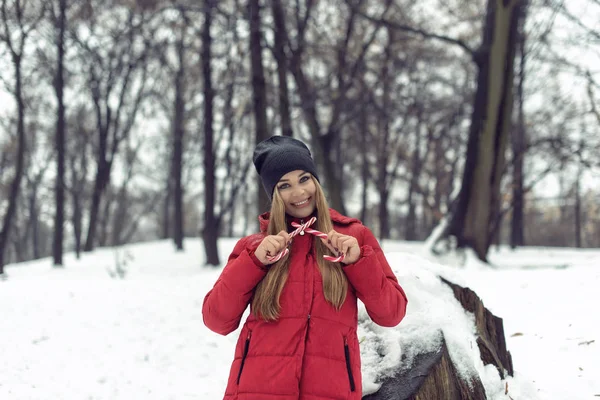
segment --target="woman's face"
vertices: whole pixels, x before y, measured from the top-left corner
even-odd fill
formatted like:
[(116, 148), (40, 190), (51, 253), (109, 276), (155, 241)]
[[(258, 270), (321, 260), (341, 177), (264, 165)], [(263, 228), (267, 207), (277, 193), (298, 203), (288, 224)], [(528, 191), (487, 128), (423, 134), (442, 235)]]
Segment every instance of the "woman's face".
[(305, 218), (309, 216), (314, 212), (316, 205), (315, 197), (316, 191), (316, 187), (314, 182), (310, 173), (300, 170), (295, 170), (284, 175), (278, 182), (276, 186), (283, 201), (285, 206), (286, 213), (291, 216), (298, 218)]

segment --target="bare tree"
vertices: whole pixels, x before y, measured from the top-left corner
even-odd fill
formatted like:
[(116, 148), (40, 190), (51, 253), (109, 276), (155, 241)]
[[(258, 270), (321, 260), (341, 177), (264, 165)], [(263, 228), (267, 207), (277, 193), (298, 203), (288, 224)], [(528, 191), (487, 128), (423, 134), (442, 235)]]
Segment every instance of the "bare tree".
[[(122, 141), (127, 137), (133, 126), (145, 92), (147, 69), (147, 46), (144, 40), (145, 15), (129, 8), (124, 28), (102, 33), (102, 28), (83, 39), (73, 32), (73, 36), (83, 52), (88, 68), (88, 83), (96, 117), (98, 141), (96, 146), (96, 160), (97, 166), (91, 203), (88, 230), (84, 251), (90, 251), (94, 248), (103, 195), (107, 186), (110, 182), (113, 163)], [(98, 35), (110, 35), (113, 41), (109, 49), (93, 38)], [(101, 20), (116, 18), (116, 14), (92, 16), (99, 18), (90, 26), (97, 27), (101, 26)]]
[(9, 89), (17, 105), (17, 139), (18, 143), (14, 177), (11, 184), (8, 206), (5, 213), (0, 234), (0, 275), (4, 274), (5, 253), (6, 247), (17, 205), (21, 183), (24, 172), (24, 158), (26, 149), (25, 126), (25, 106), (23, 94), (23, 61), (25, 54), (25, 47), (30, 35), (45, 14), (44, 8), (30, 9), (36, 5), (18, 0), (13, 1), (9, 4), (7, 0), (2, 0), (0, 8), (2, 19), (2, 28), (0, 32), (0, 40), (8, 49), (14, 71), (14, 87)]
[(173, 129), (173, 151), (171, 169), (172, 177), (170, 181), (173, 185), (174, 193), (174, 209), (173, 207), (174, 226), (173, 237), (177, 250), (183, 250), (184, 228), (184, 222), (182, 174), (183, 155), (184, 151), (185, 123), (185, 98), (184, 94), (185, 84), (185, 71), (186, 73), (185, 60), (186, 50), (185, 45), (186, 29), (189, 23), (185, 10), (181, 9), (179, 11), (182, 18), (179, 35), (177, 40), (176, 49), (178, 64), (175, 74), (174, 85), (175, 91)]
[[(256, 144), (270, 136), (270, 133), (267, 120), (267, 108), (266, 85), (264, 74), (262, 51), (262, 42), (260, 7), (259, 0), (248, 0), (249, 18), (250, 31), (249, 40), (251, 63), (252, 89), (252, 94), (255, 124), (255, 132)], [(258, 209), (259, 213), (266, 211), (269, 203), (269, 199), (265, 191), (258, 189)], [(260, 189), (260, 181), (258, 186)]]
[(213, 122), (213, 105), (214, 93), (212, 84), (211, 53), (212, 38), (211, 33), (211, 28), (213, 17), (213, 11), (215, 7), (214, 0), (205, 0), (204, 23), (202, 33), (202, 51), (201, 58), (204, 87), (204, 168), (205, 198), (204, 225), (202, 233), (206, 257), (206, 264), (215, 266), (219, 265), (219, 257), (217, 245), (218, 231), (215, 215), (215, 160), (213, 144), (214, 139)]
[(512, 248), (525, 245), (524, 228), (524, 160), (526, 144), (526, 128), (524, 107), (525, 99), (524, 89), (526, 69), (526, 43), (525, 24), (528, 4), (525, 0), (523, 7), (523, 17), (520, 22), (519, 27), (518, 52), (519, 56), (519, 71), (516, 90), (518, 109), (517, 126), (512, 131), (511, 135), (512, 143), (513, 165), (512, 190), (513, 204), (511, 228), (510, 244)]
[(67, 0), (58, 0), (58, 15), (55, 21), (57, 58), (54, 85), (58, 107), (57, 111), (56, 132), (55, 142), (57, 161), (57, 171), (55, 187), (55, 212), (53, 246), (53, 261), (54, 265), (63, 265), (63, 250), (65, 194), (65, 140), (66, 134), (64, 92), (65, 85), (64, 68), (65, 43)]
[(285, 18), (280, 0), (271, 0), (271, 10), (274, 16), (274, 43), (273, 54), (277, 64), (278, 90), (278, 97), (279, 113), (281, 128), (281, 134), (285, 136), (293, 136), (291, 120), (289, 93), (287, 78), (289, 69), (287, 65), (286, 43), (285, 38), (286, 36)]

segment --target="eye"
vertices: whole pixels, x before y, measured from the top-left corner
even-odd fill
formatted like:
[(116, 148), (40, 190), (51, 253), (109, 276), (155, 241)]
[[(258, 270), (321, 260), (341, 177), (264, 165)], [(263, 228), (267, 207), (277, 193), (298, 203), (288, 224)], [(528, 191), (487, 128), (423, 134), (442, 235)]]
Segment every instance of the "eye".
[(285, 183), (283, 184), (282, 184), (279, 186), (278, 187), (279, 190), (281, 190), (285, 189), (289, 187), (289, 184)]
[(310, 179), (309, 176), (304, 176), (300, 179), (300, 183), (303, 183), (309, 180)]

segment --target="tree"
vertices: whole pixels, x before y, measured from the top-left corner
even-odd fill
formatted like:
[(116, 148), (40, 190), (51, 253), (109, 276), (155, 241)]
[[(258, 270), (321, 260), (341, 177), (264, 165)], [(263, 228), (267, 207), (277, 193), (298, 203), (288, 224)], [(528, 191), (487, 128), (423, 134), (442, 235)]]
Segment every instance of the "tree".
[(185, 32), (189, 21), (184, 10), (180, 9), (179, 11), (182, 18), (179, 35), (176, 46), (177, 54), (178, 66), (175, 72), (174, 86), (175, 90), (174, 110), (173, 123), (173, 150), (171, 170), (172, 177), (171, 181), (174, 187), (174, 207), (173, 211), (174, 227), (173, 237), (177, 250), (183, 250), (184, 228), (184, 221), (182, 177), (185, 128), (185, 98), (184, 94), (185, 84)]
[[(248, 0), (250, 32), (249, 40), (251, 63), (252, 91), (253, 106), (255, 122), (255, 136), (257, 144), (270, 136), (267, 119), (267, 108), (266, 85), (264, 74), (261, 38), (262, 40), (261, 26), (260, 7), (259, 0)], [(269, 205), (269, 199), (265, 191), (261, 190), (261, 186), (259, 182), (258, 187), (258, 209), (259, 213), (266, 211), (265, 207)]]
[[(81, 49), (83, 65), (87, 65), (88, 85), (95, 113), (97, 134), (96, 153), (96, 170), (89, 214), (89, 221), (87, 237), (85, 242), (84, 251), (92, 251), (95, 246), (98, 222), (100, 218), (102, 199), (111, 179), (111, 173), (115, 157), (121, 144), (130, 132), (135, 122), (145, 91), (147, 68), (147, 55), (148, 47), (143, 38), (146, 19), (144, 14), (130, 9), (119, 15), (125, 15), (124, 28), (110, 28), (113, 19), (118, 17), (113, 9), (96, 11), (91, 17), (93, 21), (89, 26), (94, 28), (83, 38), (73, 32), (73, 36)], [(99, 36), (110, 38), (111, 42), (109, 46), (98, 40)], [(103, 215), (105, 221), (108, 221), (108, 215)]]
[(214, 206), (215, 206), (215, 158), (213, 146), (214, 137), (213, 124), (213, 106), (214, 92), (212, 84), (211, 56), (211, 47), (212, 43), (211, 28), (213, 16), (213, 10), (216, 5), (213, 0), (205, 0), (204, 23), (202, 33), (202, 51), (201, 58), (204, 87), (204, 176), (205, 192), (204, 226), (202, 232), (206, 258), (206, 264), (215, 266), (220, 265), (217, 245), (217, 241), (219, 229), (216, 222)]
[(286, 49), (286, 43), (284, 39), (286, 37), (285, 26), (283, 22), (285, 18), (280, 0), (271, 0), (271, 12), (275, 15), (274, 22), (275, 25), (274, 30), (274, 41), (273, 54), (277, 64), (278, 90), (278, 97), (279, 113), (281, 128), (281, 134), (285, 136), (293, 136), (293, 132), (291, 122), (289, 92), (287, 81), (288, 71)]
[(524, 105), (525, 101), (524, 86), (525, 82), (526, 52), (526, 42), (525, 25), (527, 10), (527, 0), (524, 1), (523, 8), (523, 16), (519, 24), (518, 42), (519, 66), (516, 91), (517, 95), (518, 111), (517, 124), (511, 135), (512, 143), (513, 165), (512, 190), (512, 199), (513, 203), (511, 227), (510, 244), (513, 249), (517, 247), (525, 245), (524, 232), (524, 161), (526, 145), (526, 129)]
[(8, 49), (14, 72), (14, 87), (8, 89), (16, 101), (17, 111), (17, 157), (15, 165), (15, 173), (10, 188), (8, 203), (0, 233), (0, 276), (4, 273), (5, 254), (11, 227), (16, 211), (18, 197), (24, 172), (24, 158), (26, 149), (25, 126), (25, 119), (26, 107), (23, 92), (23, 61), (25, 53), (25, 47), (30, 35), (45, 14), (45, 8), (31, 9), (31, 3), (16, 0), (7, 5), (8, 0), (2, 0), (1, 6), (2, 27), (0, 31), (0, 40)]
[(446, 235), (455, 237), (458, 247), (471, 247), (482, 261), (487, 261), (487, 254), (493, 239), (492, 223), (500, 204), (500, 186), (505, 160), (505, 152), (512, 115), (514, 63), (522, 1), (518, 0), (489, 0), (482, 44), (477, 53), (475, 59), (478, 69), (478, 77), (467, 147), (467, 151), (461, 187), (455, 208), (451, 214)]
[(53, 246), (53, 261), (54, 265), (63, 265), (63, 251), (65, 192), (65, 138), (66, 134), (64, 92), (65, 84), (64, 71), (65, 40), (67, 0), (58, 0), (58, 15), (55, 21), (57, 58), (54, 85), (58, 107), (57, 112), (55, 144), (56, 148), (57, 164), (57, 171), (55, 187), (55, 212)]

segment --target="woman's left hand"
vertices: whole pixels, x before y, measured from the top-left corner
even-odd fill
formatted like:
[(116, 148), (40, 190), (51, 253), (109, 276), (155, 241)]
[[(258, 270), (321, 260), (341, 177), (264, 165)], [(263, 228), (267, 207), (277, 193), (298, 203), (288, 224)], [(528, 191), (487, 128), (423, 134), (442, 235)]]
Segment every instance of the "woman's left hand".
[(332, 229), (327, 235), (329, 239), (321, 239), (326, 246), (332, 251), (335, 256), (339, 256), (340, 254), (344, 254), (344, 258), (341, 262), (344, 264), (350, 264), (356, 262), (360, 256), (360, 248), (357, 239), (352, 236), (341, 234)]

